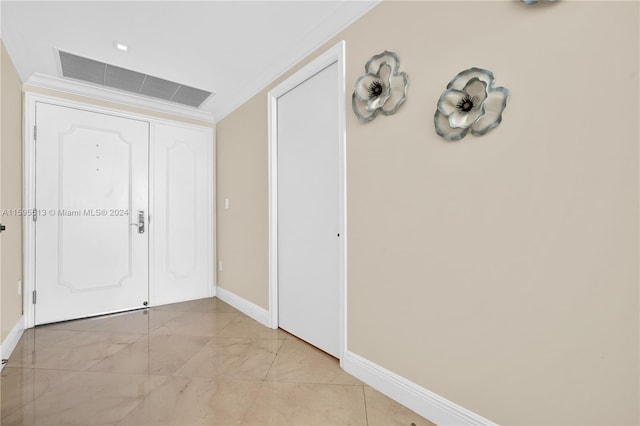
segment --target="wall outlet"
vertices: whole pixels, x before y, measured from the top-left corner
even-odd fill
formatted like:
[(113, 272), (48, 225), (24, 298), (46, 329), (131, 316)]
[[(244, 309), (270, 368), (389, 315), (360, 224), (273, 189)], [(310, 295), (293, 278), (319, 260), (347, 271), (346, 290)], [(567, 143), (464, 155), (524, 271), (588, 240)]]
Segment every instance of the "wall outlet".
[(223, 265), (221, 260), (219, 260), (218, 263), (218, 271), (222, 271), (223, 269)]
[(18, 295), (22, 295), (22, 280), (18, 280)]
[(225, 198), (224, 201), (224, 207), (225, 209), (229, 209), (230, 203), (230, 202), (229, 198)]

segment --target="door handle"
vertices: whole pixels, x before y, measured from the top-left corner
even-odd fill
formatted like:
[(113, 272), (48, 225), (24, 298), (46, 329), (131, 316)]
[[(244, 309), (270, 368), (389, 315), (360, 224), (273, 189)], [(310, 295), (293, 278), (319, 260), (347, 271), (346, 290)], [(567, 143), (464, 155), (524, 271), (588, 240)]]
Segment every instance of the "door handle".
[(132, 226), (137, 226), (138, 228), (138, 233), (140, 233), (141, 234), (145, 232), (145, 217), (144, 210), (138, 210), (138, 221), (139, 222), (130, 224)]

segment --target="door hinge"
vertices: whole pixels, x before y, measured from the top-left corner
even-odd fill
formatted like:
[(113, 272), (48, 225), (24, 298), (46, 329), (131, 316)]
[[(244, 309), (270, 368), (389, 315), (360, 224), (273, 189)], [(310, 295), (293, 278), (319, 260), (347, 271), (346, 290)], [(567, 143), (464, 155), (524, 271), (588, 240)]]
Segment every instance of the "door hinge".
[(35, 289), (32, 293), (32, 296), (33, 304), (36, 304), (36, 293)]
[(33, 136), (35, 142), (37, 139), (37, 127), (35, 124), (33, 130)]

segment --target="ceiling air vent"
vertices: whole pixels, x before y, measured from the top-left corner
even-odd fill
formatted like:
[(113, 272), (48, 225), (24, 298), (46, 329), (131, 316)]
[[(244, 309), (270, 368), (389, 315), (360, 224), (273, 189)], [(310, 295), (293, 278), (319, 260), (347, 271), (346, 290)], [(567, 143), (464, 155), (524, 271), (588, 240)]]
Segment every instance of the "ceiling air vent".
[(119, 67), (61, 51), (59, 51), (60, 63), (63, 77), (70, 78), (121, 90), (128, 92), (198, 108), (214, 93), (206, 91), (131, 70)]

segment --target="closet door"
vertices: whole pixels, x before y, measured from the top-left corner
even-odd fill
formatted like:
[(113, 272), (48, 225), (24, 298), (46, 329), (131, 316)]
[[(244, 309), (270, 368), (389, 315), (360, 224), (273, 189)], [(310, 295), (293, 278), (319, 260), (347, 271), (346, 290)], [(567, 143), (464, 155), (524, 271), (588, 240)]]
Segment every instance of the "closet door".
[(151, 303), (157, 305), (213, 296), (213, 221), (214, 215), (212, 205), (214, 193), (213, 180), (213, 129), (164, 124), (152, 124), (152, 195), (153, 213), (151, 219), (152, 236)]
[(37, 138), (36, 143), (35, 203), (38, 214), (35, 229), (35, 325), (144, 307), (148, 300), (148, 234), (146, 224), (148, 212), (148, 162), (149, 126), (146, 122), (37, 102), (36, 107)]
[[(277, 99), (277, 179), (278, 303), (279, 327), (336, 357), (340, 357), (340, 269), (341, 265), (340, 246), (340, 165), (342, 153), (340, 149), (339, 77), (340, 67), (336, 61), (298, 84)], [(308, 99), (313, 99), (313, 103), (308, 106)]]

